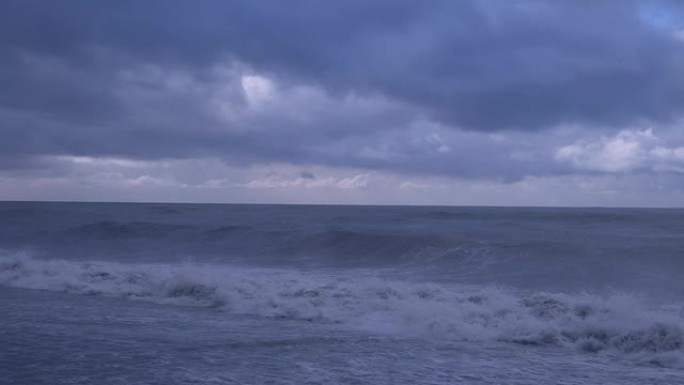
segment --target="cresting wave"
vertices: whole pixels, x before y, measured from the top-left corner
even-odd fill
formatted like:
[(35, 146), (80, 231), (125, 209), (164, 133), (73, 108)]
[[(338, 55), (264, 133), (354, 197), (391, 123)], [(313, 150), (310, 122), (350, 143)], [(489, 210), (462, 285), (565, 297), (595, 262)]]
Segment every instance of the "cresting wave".
[(247, 268), (225, 265), (175, 264), (126, 264), (102, 262), (80, 262), (61, 260), (42, 260), (20, 255), (0, 256), (0, 285), (79, 294), (112, 296), (182, 305), (213, 306), (232, 313), (267, 317), (333, 323), (374, 332), (470, 340), (495, 340), (527, 345), (547, 345), (570, 346), (586, 352), (613, 351), (643, 355), (653, 364), (673, 366), (684, 365), (684, 308), (677, 306), (653, 308), (635, 296), (622, 294), (608, 296), (526, 293), (496, 287), (449, 286), (401, 281), (390, 281), (357, 272), (347, 274), (312, 274), (289, 270)]

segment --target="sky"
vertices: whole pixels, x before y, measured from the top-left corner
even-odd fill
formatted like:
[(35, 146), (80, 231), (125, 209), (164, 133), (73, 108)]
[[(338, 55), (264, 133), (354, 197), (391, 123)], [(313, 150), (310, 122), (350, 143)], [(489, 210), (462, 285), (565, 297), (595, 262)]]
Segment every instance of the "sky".
[(96, 1), (3, 0), (0, 11), (0, 200), (139, 201), (178, 202), (464, 205), (684, 207), (684, 5), (677, 1), (415, 0), (209, 0), (187, 1), (141, 0)]

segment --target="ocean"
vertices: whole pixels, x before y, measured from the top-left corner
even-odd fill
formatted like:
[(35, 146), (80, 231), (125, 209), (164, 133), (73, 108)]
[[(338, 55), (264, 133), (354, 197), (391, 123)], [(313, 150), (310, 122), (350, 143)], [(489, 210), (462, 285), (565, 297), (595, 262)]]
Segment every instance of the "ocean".
[(684, 384), (684, 210), (666, 209), (416, 207), (361, 206), (1, 202), (0, 217), (0, 384), (611, 384)]

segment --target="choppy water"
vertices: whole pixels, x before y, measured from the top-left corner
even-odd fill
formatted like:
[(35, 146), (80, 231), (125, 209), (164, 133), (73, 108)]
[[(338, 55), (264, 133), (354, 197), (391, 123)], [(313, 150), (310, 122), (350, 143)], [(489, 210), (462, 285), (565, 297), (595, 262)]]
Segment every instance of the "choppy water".
[(0, 378), (8, 384), (288, 384), (417, 384), (502, 384), (684, 384), (684, 210), (300, 206), (49, 203), (0, 203)]

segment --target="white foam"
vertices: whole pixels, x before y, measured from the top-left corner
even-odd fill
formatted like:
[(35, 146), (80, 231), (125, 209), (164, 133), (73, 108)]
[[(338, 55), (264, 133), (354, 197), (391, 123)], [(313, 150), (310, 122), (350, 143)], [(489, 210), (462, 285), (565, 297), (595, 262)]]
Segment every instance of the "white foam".
[(617, 294), (607, 296), (536, 293), (522, 293), (508, 289), (493, 287), (452, 286), (389, 280), (349, 271), (333, 274), (316, 274), (284, 269), (268, 269), (188, 263), (180, 264), (129, 264), (34, 259), (24, 255), (0, 256), (0, 284), (14, 287), (82, 294), (114, 296), (174, 304), (217, 307), (230, 313), (333, 323), (380, 333), (472, 340), (496, 340), (528, 345), (549, 345), (570, 346), (585, 352), (617, 351), (638, 356), (645, 361), (670, 366), (684, 362), (684, 309), (679, 305), (652, 307), (645, 300), (633, 295)]

